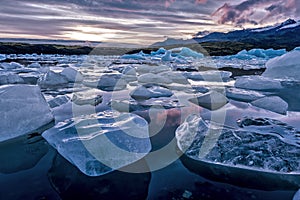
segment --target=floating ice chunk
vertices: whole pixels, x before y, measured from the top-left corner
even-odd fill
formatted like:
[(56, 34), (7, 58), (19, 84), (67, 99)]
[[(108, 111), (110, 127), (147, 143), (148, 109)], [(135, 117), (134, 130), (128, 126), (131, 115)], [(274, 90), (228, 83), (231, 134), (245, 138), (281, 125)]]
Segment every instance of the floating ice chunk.
[(24, 83), (24, 81), (19, 75), (11, 73), (3, 73), (5, 74), (0, 74), (0, 85), (11, 84), (19, 84)]
[(195, 104), (208, 109), (211, 110), (216, 110), (222, 107), (227, 104), (228, 100), (224, 95), (220, 93), (215, 91), (211, 91), (195, 98), (192, 98), (188, 100)]
[(74, 93), (72, 98), (72, 102), (73, 102), (78, 105), (85, 105), (90, 104), (88, 105), (96, 106), (101, 103), (103, 99), (101, 94), (97, 94), (94, 92), (91, 93), (87, 91), (86, 92), (82, 92)]
[(149, 83), (156, 84), (168, 84), (172, 83), (172, 81), (166, 77), (164, 77), (160, 75), (151, 73), (147, 73), (147, 74), (140, 75), (138, 78), (138, 82), (145, 84)]
[(257, 107), (258, 107), (274, 112), (281, 114), (286, 114), (288, 108), (288, 104), (283, 100), (279, 97), (275, 96), (270, 96), (272, 97), (266, 97), (256, 100), (250, 103), (253, 105)]
[(286, 79), (291, 80), (291, 79), (300, 81), (300, 51), (292, 51), (288, 53), (270, 60), (266, 63), (266, 70), (263, 74), (264, 77), (267, 77), (275, 79)]
[(235, 55), (229, 56), (225, 56), (232, 59), (233, 58), (241, 59), (242, 60), (246, 60), (258, 58), (262, 58), (266, 59), (273, 58), (279, 56), (280, 56), (286, 53), (286, 50), (284, 49), (277, 49), (279, 50), (269, 49), (266, 50), (262, 49), (252, 49), (248, 51), (247, 50), (243, 50), (238, 53)]
[(162, 48), (160, 48), (156, 51), (151, 51), (151, 56), (161, 55), (165, 54), (167, 50), (161, 47)]
[(300, 188), (295, 194), (292, 200), (300, 200)]
[(183, 47), (178, 55), (180, 56), (187, 57), (191, 57), (197, 59), (204, 58), (204, 55), (201, 53), (199, 53), (190, 49), (186, 47)]
[[(226, 172), (232, 175), (229, 170), (235, 170), (229, 167), (235, 167), (247, 170), (251, 169), (260, 171), (294, 173), (299, 175), (300, 169), (299, 157), (300, 155), (300, 149), (299, 132), (294, 128), (280, 121), (264, 118), (255, 119), (251, 118), (245, 118), (238, 121), (239, 129), (233, 129), (220, 126), (212, 123), (208, 124), (204, 122), (202, 118), (195, 115), (192, 115), (187, 117), (184, 123), (176, 129), (176, 137), (179, 148), (191, 159), (202, 162), (206, 162), (207, 167), (215, 164), (227, 166)], [(203, 157), (199, 156), (204, 154), (200, 151), (206, 151), (203, 147), (207, 144), (217, 131), (220, 133), (219, 136), (212, 145), (212, 149)], [(299, 177), (298, 181), (291, 184), (300, 185)], [(234, 176), (240, 176), (241, 171), (238, 172)]]
[(300, 51), (300, 47), (297, 47), (293, 50)]
[(38, 85), (42, 88), (49, 88), (62, 86), (68, 84), (68, 81), (66, 77), (58, 73), (56, 73), (52, 71), (48, 71), (47, 73), (42, 76), (38, 79)]
[(0, 54), (0, 61), (6, 60), (6, 56), (4, 54)]
[(89, 176), (99, 176), (118, 169), (133, 163), (141, 159), (149, 153), (151, 149), (151, 143), (149, 137), (148, 124), (144, 119), (136, 115), (127, 113), (123, 114), (107, 111), (97, 114), (89, 115), (71, 119), (71, 120), (59, 123), (54, 127), (44, 132), (42, 135), (59, 153), (71, 163), (77, 167), (80, 171)]
[(23, 68), (24, 66), (16, 62), (12, 62), (10, 63), (1, 63), (0, 65), (3, 69), (8, 70), (14, 69)]
[(135, 76), (136, 76), (136, 69), (134, 67), (130, 66), (125, 66), (122, 71), (122, 74), (126, 75)]
[(36, 85), (38, 80), (40, 76), (40, 74), (35, 72), (31, 73), (22, 73), (18, 74), (24, 81), (27, 85), (28, 84)]
[(148, 65), (138, 65), (137, 67), (137, 71), (140, 75), (143, 74), (147, 73), (151, 73), (158, 74), (156, 73), (166, 72), (171, 70), (170, 67), (169, 67), (165, 65), (156, 66)]
[(186, 77), (181, 72), (167, 71), (168, 72), (164, 72), (157, 74), (159, 75), (168, 78), (166, 79), (170, 79), (173, 83), (183, 84), (186, 85), (190, 84)]
[(126, 88), (127, 84), (127, 83), (124, 79), (124, 75), (122, 74), (103, 74), (100, 78), (98, 83), (97, 88), (102, 90), (105, 91), (113, 91), (122, 90)]
[(63, 96), (59, 96), (52, 99), (48, 101), (49, 106), (52, 108), (60, 106), (67, 103), (68, 101), (69, 103), (70, 98), (68, 96), (64, 95)]
[(64, 69), (61, 73), (63, 75), (67, 78), (69, 82), (82, 82), (83, 80), (83, 75), (75, 69), (71, 67), (68, 67)]
[(244, 76), (242, 77), (238, 77), (235, 83), (235, 87), (238, 88), (246, 89), (261, 90), (277, 90), (282, 89), (281, 81), (273, 80), (270, 78), (259, 76)]
[(175, 60), (174, 59), (171, 54), (173, 53), (170, 51), (166, 51), (165, 53), (161, 58), (161, 60), (167, 62)]
[(35, 63), (32, 63), (26, 67), (30, 68), (41, 68), (41, 65), (37, 62), (33, 62)]
[(121, 56), (120, 58), (122, 59), (126, 59), (139, 60), (145, 60), (145, 54), (141, 52), (137, 54), (126, 54)]
[(247, 102), (253, 101), (262, 98), (266, 96), (262, 93), (255, 91), (241, 89), (235, 88), (229, 88), (227, 89), (226, 90), (226, 96), (229, 98), (236, 100)]
[(0, 129), (0, 141), (4, 141), (21, 135), (29, 133), (51, 122), (53, 119), (50, 109), (41, 92), (39, 86), (19, 85), (7, 85), (5, 86), (0, 86), (0, 108), (1, 112)]
[(146, 85), (144, 86), (140, 86), (138, 87), (130, 93), (130, 96), (135, 99), (138, 100), (143, 100), (153, 98), (165, 97), (169, 97), (173, 95), (173, 93), (168, 89), (160, 86), (150, 85), (146, 86)]
[(184, 72), (183, 75), (187, 78), (196, 81), (210, 81), (217, 82), (224, 81), (228, 81), (232, 75), (232, 73), (227, 71), (222, 71), (208, 70), (210, 71), (196, 72)]

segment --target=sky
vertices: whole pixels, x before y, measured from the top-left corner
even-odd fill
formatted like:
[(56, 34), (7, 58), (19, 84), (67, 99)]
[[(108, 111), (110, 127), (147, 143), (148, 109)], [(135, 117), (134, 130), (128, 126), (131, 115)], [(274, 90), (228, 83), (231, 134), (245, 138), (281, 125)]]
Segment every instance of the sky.
[(0, 38), (19, 38), (42, 39), (64, 39), (105, 42), (116, 42), (146, 44), (150, 44), (157, 41), (163, 41), (166, 37), (187, 39), (192, 37), (195, 33), (220, 32), (226, 32), (237, 29), (260, 27), (270, 25), (281, 22), (289, 18), (300, 19), (300, 0), (186, 0), (147, 0), (143, 1), (133, 0), (101, 0), (101, 1), (89, 0), (0, 0)]

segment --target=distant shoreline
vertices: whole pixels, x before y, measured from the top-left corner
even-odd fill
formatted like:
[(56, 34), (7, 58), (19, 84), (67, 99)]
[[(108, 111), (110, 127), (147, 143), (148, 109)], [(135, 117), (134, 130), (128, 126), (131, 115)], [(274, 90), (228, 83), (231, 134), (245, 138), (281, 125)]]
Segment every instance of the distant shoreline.
[[(95, 47), (90, 46), (74, 45), (48, 44), (31, 44), (27, 43), (5, 42), (0, 42), (0, 54), (34, 54), (32, 53), (40, 54), (51, 54), (74, 55), (86, 55), (90, 54), (99, 55), (119, 55), (136, 53), (141, 51), (141, 50), (145, 53), (150, 53), (151, 51), (155, 51), (161, 47), (159, 46), (152, 46), (143, 48), (123, 47), (112, 46), (110, 47), (101, 46)], [(263, 49), (272, 48), (271, 44), (268, 45), (264, 44), (258, 46), (253, 44), (238, 42), (226, 41), (224, 42), (205, 42), (198, 44), (197, 43), (191, 44), (178, 44), (163, 46), (166, 49), (170, 49), (178, 47), (188, 47), (194, 50), (202, 53), (207, 56), (221, 56), (237, 54), (239, 52), (244, 49), (249, 50), (255, 48), (261, 48)], [(277, 46), (273, 48), (275, 49), (284, 48), (289, 49), (285, 46)]]

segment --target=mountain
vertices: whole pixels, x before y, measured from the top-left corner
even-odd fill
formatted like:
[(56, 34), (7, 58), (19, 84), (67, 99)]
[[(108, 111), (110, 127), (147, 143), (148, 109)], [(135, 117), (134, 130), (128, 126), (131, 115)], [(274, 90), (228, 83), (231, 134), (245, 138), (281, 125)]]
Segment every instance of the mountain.
[(218, 32), (214, 32), (202, 37), (198, 37), (202, 34), (195, 34), (195, 38), (188, 40), (182, 40), (170, 39), (170, 38), (163, 42), (159, 42), (152, 45), (152, 47), (166, 46), (181, 46), (179, 45), (187, 46), (191, 44), (196, 44), (200, 45), (211, 55), (223, 55), (234, 54), (244, 49), (259, 48), (266, 49), (270, 48), (279, 49), (284, 48), (288, 50), (292, 50), (296, 47), (300, 46), (300, 21), (296, 21), (292, 19), (288, 19), (282, 23), (272, 26), (260, 28), (239, 30), (234, 31), (226, 33)]
[(300, 21), (296, 21), (292, 19), (289, 19), (284, 22), (278, 25), (261, 28), (253, 29), (248, 29), (240, 30), (224, 33), (215, 32), (203, 37), (199, 38), (195, 38), (193, 39), (200, 43), (205, 42), (213, 42), (228, 41), (243, 42), (255, 45), (261, 47), (267, 46), (267, 48), (271, 47), (276, 48), (283, 48), (283, 47), (292, 49), (296, 46), (300, 46)]

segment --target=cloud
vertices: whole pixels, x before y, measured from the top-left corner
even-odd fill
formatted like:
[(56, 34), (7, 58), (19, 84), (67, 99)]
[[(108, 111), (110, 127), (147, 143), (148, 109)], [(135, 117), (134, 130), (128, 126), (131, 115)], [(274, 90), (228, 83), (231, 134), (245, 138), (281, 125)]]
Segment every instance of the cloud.
[(230, 23), (235, 25), (252, 24), (261, 24), (272, 21), (281, 21), (287, 18), (297, 18), (299, 14), (300, 8), (300, 2), (297, 0), (276, 0), (278, 1), (272, 0), (246, 0), (239, 4), (233, 5), (226, 3), (221, 7), (216, 10), (211, 16), (220, 24), (225, 24)]

